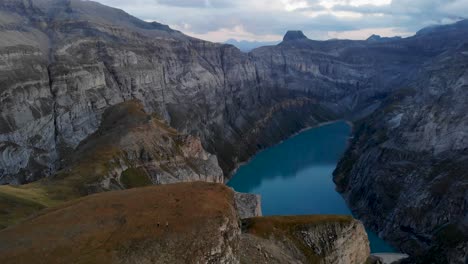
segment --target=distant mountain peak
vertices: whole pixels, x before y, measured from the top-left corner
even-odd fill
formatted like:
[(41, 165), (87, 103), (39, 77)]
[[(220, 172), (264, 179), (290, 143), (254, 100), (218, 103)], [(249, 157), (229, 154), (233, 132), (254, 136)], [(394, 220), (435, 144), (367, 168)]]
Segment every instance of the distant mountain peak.
[(367, 40), (368, 41), (377, 41), (381, 39), (382, 37), (379, 35), (374, 34), (370, 36)]
[(366, 41), (371, 42), (384, 42), (388, 41), (397, 40), (401, 39), (401, 36), (389, 37), (383, 37), (379, 35), (374, 34), (370, 36)]
[(291, 30), (287, 32), (283, 38), (283, 41), (291, 41), (295, 40), (308, 39), (304, 34), (302, 31), (298, 30), (294, 31)]

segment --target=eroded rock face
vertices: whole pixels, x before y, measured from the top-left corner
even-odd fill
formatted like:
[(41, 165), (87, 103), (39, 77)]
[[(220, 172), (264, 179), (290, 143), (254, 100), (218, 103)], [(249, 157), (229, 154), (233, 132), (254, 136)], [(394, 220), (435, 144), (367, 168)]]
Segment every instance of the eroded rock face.
[(240, 219), (262, 216), (261, 203), (261, 199), (260, 195), (245, 193), (243, 193), (235, 192), (235, 203)]
[(241, 245), (241, 263), (352, 263), (365, 263), (368, 258), (370, 253), (369, 244), (365, 230), (362, 223), (347, 216), (289, 216), (285, 217), (266, 217), (247, 219), (243, 222), (244, 228), (244, 232)]
[[(258, 49), (247, 55), (232, 46), (216, 44), (190, 38), (161, 25), (143, 22), (120, 11), (87, 1), (34, 0), (26, 2), (8, 1), (0, 6), (2, 17), (9, 18), (2, 22), (2, 52), (8, 54), (13, 49), (18, 51), (2, 61), (2, 114), (5, 125), (0, 137), (1, 141), (15, 145), (5, 150), (3, 161), (7, 166), (0, 176), (2, 182), (26, 182), (48, 175), (62, 167), (61, 160), (83, 140), (98, 129), (103, 111), (110, 106), (133, 99), (142, 101), (147, 112), (156, 113), (180, 132), (200, 137), (203, 145), (209, 152), (216, 153), (226, 176), (240, 162), (246, 160), (259, 150), (273, 144), (306, 127), (341, 117), (346, 113), (357, 112), (375, 103), (374, 97), (407, 78), (408, 69), (421, 62), (416, 60), (425, 54), (415, 53), (405, 44), (398, 48), (401, 54), (394, 55), (394, 46), (343, 41), (317, 42), (305, 39), (287, 41), (277, 46)], [(392, 52), (391, 56), (377, 56), (382, 50)], [(28, 88), (32, 81), (39, 84)]]
[(140, 102), (134, 100), (118, 104), (107, 109), (102, 116), (102, 121), (98, 130), (83, 141), (71, 155), (68, 161), (64, 161), (65, 167), (60, 173), (62, 178), (69, 178), (76, 174), (83, 174), (82, 167), (97, 167), (89, 173), (95, 173), (94, 182), (90, 181), (93, 177), (89, 175), (90, 180), (87, 184), (90, 193), (116, 189), (132, 188), (152, 184), (163, 184), (199, 181), (224, 183), (223, 173), (218, 164), (216, 156), (205, 151), (202, 146), (199, 138), (179, 133), (156, 116), (146, 113)]
[[(156, 113), (180, 132), (200, 137), (203, 145), (207, 150), (218, 155), (220, 164), (227, 175), (237, 162), (246, 160), (259, 149), (266, 147), (286, 137), (297, 130), (335, 117), (313, 100), (301, 93), (289, 95), (272, 87), (271, 82), (260, 84), (271, 77), (259, 71), (251, 57), (228, 45), (221, 45), (190, 38), (159, 24), (143, 22), (121, 11), (86, 1), (35, 0), (31, 1), (7, 1), (0, 5), (2, 38), (0, 48), (3, 55), (1, 70), (2, 74), (1, 121), (0, 139), (6, 147), (2, 147), (2, 162), (4, 169), (0, 173), (0, 183), (24, 183), (49, 175), (64, 166), (61, 162), (83, 140), (99, 128), (102, 114), (109, 106), (133, 99), (141, 100), (148, 112)], [(285, 130), (283, 124), (288, 124)]]
[(310, 248), (318, 255), (323, 256), (321, 263), (362, 263), (367, 259), (369, 252), (368, 240), (363, 226), (359, 221), (354, 221), (348, 226), (343, 227), (343, 226), (333, 222), (325, 224), (320, 228), (321, 232), (318, 232), (316, 227), (310, 227), (297, 231), (296, 236), (301, 237), (305, 244)]

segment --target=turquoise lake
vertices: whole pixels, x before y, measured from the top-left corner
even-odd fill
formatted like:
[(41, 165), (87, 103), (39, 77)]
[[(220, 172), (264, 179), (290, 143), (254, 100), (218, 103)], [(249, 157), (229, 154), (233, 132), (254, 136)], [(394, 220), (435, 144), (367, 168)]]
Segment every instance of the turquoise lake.
[[(267, 149), (257, 154), (247, 163), (239, 168), (227, 185), (233, 187), (236, 191), (261, 194), (263, 215), (294, 215), (317, 214), (339, 214), (350, 215), (351, 213), (344, 200), (335, 190), (335, 186), (332, 180), (332, 173), (338, 161), (346, 149), (348, 138), (351, 132), (350, 126), (345, 122), (334, 123), (307, 130), (277, 145)], [(372, 232), (368, 232), (372, 252), (395, 252), (395, 250)]]

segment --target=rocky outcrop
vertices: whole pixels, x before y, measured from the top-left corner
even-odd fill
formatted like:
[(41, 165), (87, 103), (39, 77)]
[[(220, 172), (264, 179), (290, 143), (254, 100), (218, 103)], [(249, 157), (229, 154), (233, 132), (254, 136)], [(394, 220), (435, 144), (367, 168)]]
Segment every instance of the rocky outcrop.
[(288, 31), (283, 38), (283, 41), (292, 41), (304, 39), (308, 39), (303, 33), (302, 31)]
[(238, 213), (238, 214), (241, 219), (262, 216), (261, 205), (261, 199), (260, 195), (245, 193), (243, 193), (235, 192), (235, 203)]
[(122, 188), (138, 187), (131, 185), (141, 181), (155, 184), (163, 184), (179, 182), (201, 181), (222, 183), (224, 179), (222, 171), (215, 156), (206, 152), (202, 147), (200, 139), (193, 136), (181, 134), (154, 115), (147, 114), (140, 102), (133, 100), (110, 107), (103, 113), (101, 124), (98, 130), (82, 142), (70, 156), (69, 160), (62, 162), (67, 165), (63, 171), (70, 175), (83, 164), (89, 166), (100, 156), (100, 165), (104, 164), (108, 171), (100, 171), (101, 175), (100, 188), (107, 190), (112, 189), (110, 185), (118, 185)]
[(331, 264), (340, 263), (365, 263), (369, 256), (369, 244), (365, 230), (362, 224), (348, 216), (292, 216), (288, 217), (265, 217), (246, 219), (243, 221), (244, 231), (241, 244), (241, 263), (327, 263)]

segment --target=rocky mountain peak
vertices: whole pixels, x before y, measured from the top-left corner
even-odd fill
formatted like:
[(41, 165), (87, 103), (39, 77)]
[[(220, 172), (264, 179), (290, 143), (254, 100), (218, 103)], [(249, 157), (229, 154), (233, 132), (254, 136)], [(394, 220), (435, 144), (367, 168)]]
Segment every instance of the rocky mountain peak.
[(304, 39), (308, 39), (304, 34), (302, 31), (298, 30), (294, 31), (291, 30), (287, 32), (283, 38), (283, 41), (291, 41)]
[(368, 41), (377, 41), (381, 39), (382, 37), (379, 35), (374, 34), (370, 36), (367, 40)]

